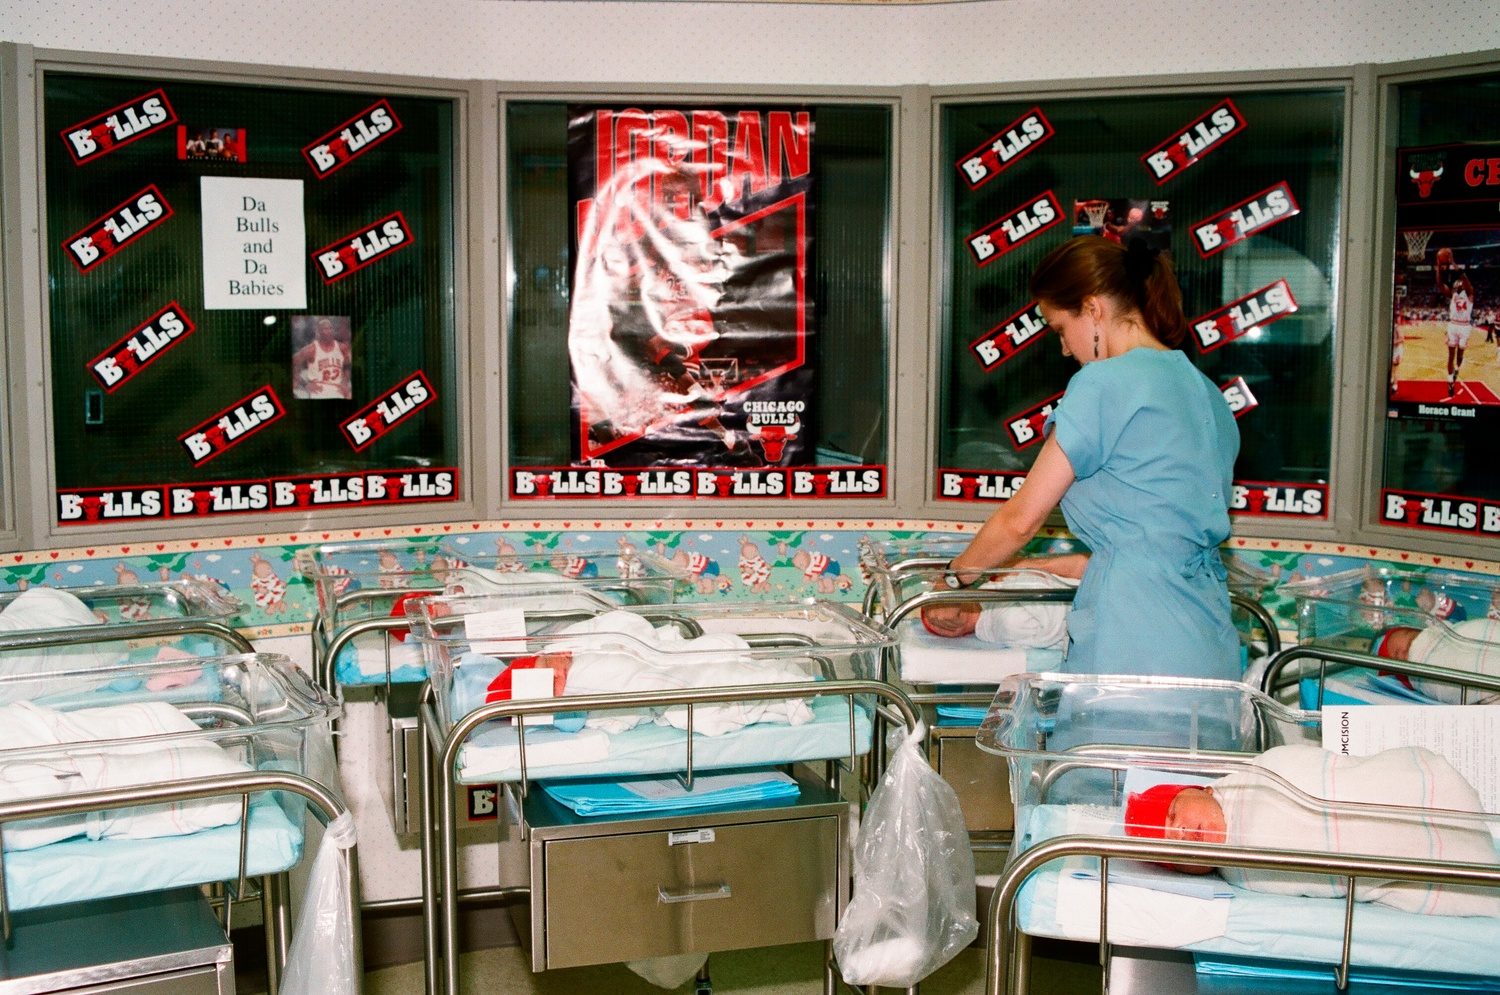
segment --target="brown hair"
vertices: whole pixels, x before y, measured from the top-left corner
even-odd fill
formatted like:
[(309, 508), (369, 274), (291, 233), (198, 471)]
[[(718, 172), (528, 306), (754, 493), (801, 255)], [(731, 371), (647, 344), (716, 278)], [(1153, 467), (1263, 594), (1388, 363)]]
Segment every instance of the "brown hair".
[(1079, 311), (1085, 298), (1092, 296), (1108, 297), (1125, 310), (1138, 310), (1148, 331), (1169, 348), (1184, 348), (1188, 330), (1179, 287), (1168, 254), (1148, 247), (1142, 238), (1133, 239), (1129, 247), (1097, 235), (1075, 237), (1050, 252), (1034, 269), (1029, 285), (1031, 294), (1039, 300), (1069, 312)]

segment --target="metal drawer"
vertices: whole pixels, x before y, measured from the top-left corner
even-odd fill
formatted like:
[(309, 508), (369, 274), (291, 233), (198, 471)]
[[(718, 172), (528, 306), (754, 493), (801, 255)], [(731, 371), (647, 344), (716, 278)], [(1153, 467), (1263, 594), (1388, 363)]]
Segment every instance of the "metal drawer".
[(543, 853), (544, 882), (532, 901), (533, 939), (545, 936), (545, 969), (624, 961), (688, 952), (739, 949), (831, 938), (839, 899), (840, 827), (837, 817), (818, 817), (547, 841)]
[(1004, 758), (982, 751), (976, 744), (973, 728), (959, 729), (950, 735), (945, 727), (934, 729), (934, 767), (954, 790), (957, 795), (964, 815), (966, 828), (971, 832), (1008, 832), (1014, 829), (1014, 808), (1010, 794), (1008, 768)]

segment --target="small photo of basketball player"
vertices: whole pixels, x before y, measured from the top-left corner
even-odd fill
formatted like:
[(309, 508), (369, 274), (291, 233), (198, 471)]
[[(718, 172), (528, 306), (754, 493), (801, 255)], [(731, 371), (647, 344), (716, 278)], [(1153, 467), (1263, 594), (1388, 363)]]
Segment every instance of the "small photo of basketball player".
[(1496, 347), (1496, 306), (1500, 301), (1500, 229), (1441, 229), (1405, 232), (1406, 248), (1396, 259), (1395, 327), (1393, 331), (1392, 399), (1398, 401), (1471, 405), (1500, 405), (1500, 351)]
[(1096, 234), (1115, 242), (1123, 243), (1135, 236), (1143, 237), (1150, 248), (1161, 250), (1170, 250), (1171, 220), (1170, 201), (1164, 200), (1110, 198), (1076, 199), (1074, 203), (1072, 235)]
[(294, 398), (313, 400), (352, 400), (352, 360), (350, 319), (345, 316), (314, 316), (298, 315), (291, 318), (293, 356), (291, 360), (292, 394)]
[(247, 138), (244, 129), (223, 127), (198, 127), (190, 125), (178, 125), (178, 159), (185, 160), (220, 162), (248, 162)]

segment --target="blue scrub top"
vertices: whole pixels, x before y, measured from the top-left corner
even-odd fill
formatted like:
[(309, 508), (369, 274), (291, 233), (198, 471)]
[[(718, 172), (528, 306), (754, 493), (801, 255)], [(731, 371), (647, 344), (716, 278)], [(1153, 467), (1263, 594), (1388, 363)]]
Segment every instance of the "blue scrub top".
[(1137, 348), (1116, 357), (1088, 363), (1075, 374), (1049, 423), (1077, 478), (1060, 502), (1069, 528), (1093, 550), (1070, 615), (1066, 670), (1079, 673), (1168, 675), (1238, 680), (1241, 675), (1238, 637), (1230, 619), (1226, 574), (1218, 547), (1229, 535), (1228, 501), (1240, 434), (1220, 391), (1181, 351)]

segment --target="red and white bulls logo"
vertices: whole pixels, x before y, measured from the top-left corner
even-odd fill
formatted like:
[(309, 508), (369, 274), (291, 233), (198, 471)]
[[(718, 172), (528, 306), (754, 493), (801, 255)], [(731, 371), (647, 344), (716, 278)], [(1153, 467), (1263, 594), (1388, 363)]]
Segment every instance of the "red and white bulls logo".
[(1441, 164), (1434, 168), (1424, 169), (1409, 169), (1409, 177), (1416, 184), (1420, 197), (1426, 198), (1430, 196), (1437, 181), (1441, 179), (1445, 168)]
[(760, 444), (768, 463), (773, 464), (779, 463), (783, 456), (786, 445), (794, 440), (801, 431), (800, 418), (789, 425), (763, 425), (753, 424), (749, 425), (749, 434)]

